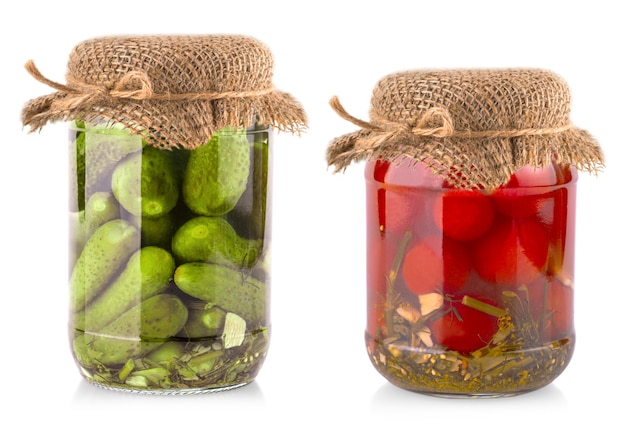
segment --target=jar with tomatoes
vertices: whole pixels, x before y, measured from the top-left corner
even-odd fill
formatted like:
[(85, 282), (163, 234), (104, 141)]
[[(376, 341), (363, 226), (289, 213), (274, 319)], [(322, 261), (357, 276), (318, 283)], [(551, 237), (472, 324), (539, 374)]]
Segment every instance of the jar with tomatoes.
[(568, 100), (565, 83), (553, 73), (535, 70), (470, 70), (462, 71), (415, 71), (387, 76), (377, 84), (372, 100), (371, 123), (356, 120), (346, 113), (336, 99), (330, 101), (339, 114), (364, 128), (339, 138), (329, 147), (329, 162), (343, 168), (350, 162), (365, 159), (367, 263), (367, 322), (365, 336), (367, 352), (374, 368), (390, 382), (407, 390), (444, 397), (487, 397), (516, 395), (544, 387), (560, 375), (571, 360), (575, 344), (574, 313), (574, 249), (576, 189), (579, 170), (594, 170), (602, 164), (602, 152), (589, 134), (568, 124), (567, 109), (558, 104)]

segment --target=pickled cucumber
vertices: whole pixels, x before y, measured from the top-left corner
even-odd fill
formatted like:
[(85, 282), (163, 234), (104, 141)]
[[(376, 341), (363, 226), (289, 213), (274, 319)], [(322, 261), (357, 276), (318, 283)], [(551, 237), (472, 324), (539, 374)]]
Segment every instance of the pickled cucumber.
[(75, 312), (80, 311), (87, 304), (100, 292), (139, 247), (140, 243), (140, 233), (132, 224), (120, 219), (115, 219), (105, 223), (96, 229), (94, 233), (89, 239), (77, 260), (70, 277), (70, 311)]
[(155, 349), (180, 331), (187, 320), (188, 311), (180, 299), (173, 294), (163, 293), (147, 299), (127, 311), (111, 323), (100, 330), (97, 334), (85, 335), (85, 341), (97, 360), (102, 363), (109, 365), (124, 364), (128, 359), (144, 355)]
[(264, 283), (238, 270), (225, 266), (212, 263), (203, 263), (195, 262), (183, 264), (177, 267), (174, 276), (174, 282), (179, 289), (191, 296), (217, 306), (224, 310), (238, 314), (248, 323), (259, 323), (265, 319), (267, 312), (266, 297), (267, 299), (266, 287)]
[(70, 185), (70, 198), (76, 198), (76, 202), (71, 202), (70, 210), (77, 211), (84, 210), (86, 202), (95, 191), (101, 191), (108, 187), (111, 175), (117, 163), (129, 154), (139, 151), (146, 144), (140, 136), (132, 135), (128, 129), (124, 129), (121, 124), (87, 125), (87, 129), (81, 130), (85, 127), (84, 123), (78, 123), (75, 138), (70, 144), (70, 159), (69, 163), (70, 177), (73, 181)]
[(170, 253), (164, 249), (152, 246), (147, 246), (136, 252), (131, 256), (125, 268), (117, 278), (89, 305), (82, 311), (75, 315), (76, 326), (87, 331), (97, 331), (110, 323), (129, 309), (144, 300), (166, 290), (173, 276), (175, 268), (174, 260)]
[(235, 207), (229, 213), (224, 216), (240, 235), (252, 239), (264, 239), (266, 234), (266, 228), (269, 229), (269, 222), (267, 210), (268, 200), (268, 188), (270, 187), (271, 179), (269, 175), (269, 146), (266, 136), (265, 140), (255, 141), (253, 145), (253, 156), (251, 165), (251, 169), (246, 190)]
[(164, 343), (154, 350), (148, 354), (146, 358), (150, 361), (156, 364), (165, 365), (174, 362), (180, 358), (185, 355), (185, 342), (172, 340)]
[(140, 152), (133, 153), (118, 164), (113, 172), (111, 182), (111, 188), (115, 197), (126, 210), (136, 216), (141, 216), (149, 218), (158, 218), (170, 212), (176, 205), (179, 195), (179, 180), (172, 160), (166, 151), (158, 149), (152, 146), (147, 146)]
[(226, 128), (213, 135), (208, 143), (191, 151), (183, 179), (182, 194), (185, 204), (195, 213), (206, 216), (218, 216), (226, 214), (234, 208), (245, 191), (250, 171), (250, 147), (245, 130), (234, 131), (230, 128)]
[(181, 336), (188, 338), (205, 338), (216, 337), (220, 335), (222, 331), (225, 322), (226, 312), (220, 308), (211, 304), (207, 304), (203, 309), (190, 309), (187, 323), (181, 332)]
[(200, 216), (191, 219), (185, 223), (177, 230), (172, 239), (172, 251), (178, 263), (199, 262), (206, 262), (248, 267), (254, 266), (260, 254), (262, 245), (260, 240), (251, 240), (240, 237), (231, 225), (223, 217), (212, 217)]
[(89, 198), (85, 206), (84, 210), (76, 212), (70, 212), (69, 232), (70, 240), (70, 266), (73, 266), (88, 239), (98, 227), (108, 221), (120, 218), (120, 212), (118, 203), (110, 192), (95, 192)]
[(149, 246), (157, 246), (169, 250), (171, 247), (171, 241), (175, 228), (175, 223), (173, 213), (169, 213), (157, 218), (138, 218), (139, 222), (137, 224), (141, 230), (141, 235), (142, 245)]
[(93, 193), (89, 198), (86, 204), (83, 214), (83, 222), (87, 238), (101, 225), (111, 220), (120, 218), (120, 211), (119, 204), (116, 200), (111, 192), (105, 191), (99, 191)]

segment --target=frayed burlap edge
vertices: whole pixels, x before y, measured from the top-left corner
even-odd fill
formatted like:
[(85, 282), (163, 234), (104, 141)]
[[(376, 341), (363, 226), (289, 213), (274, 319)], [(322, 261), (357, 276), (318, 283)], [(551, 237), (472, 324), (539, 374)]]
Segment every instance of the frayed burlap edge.
[[(31, 128), (30, 132), (38, 131), (49, 122), (81, 120), (89, 123), (113, 122), (121, 124), (134, 134), (142, 135), (147, 143), (156, 147), (170, 149), (176, 147), (192, 149), (206, 143), (215, 132), (226, 127), (249, 128), (259, 125), (270, 127), (280, 132), (287, 132), (300, 135), (306, 128), (307, 118), (302, 106), (289, 93), (274, 90), (269, 93), (254, 97), (211, 100), (168, 101), (168, 112), (176, 112), (173, 118), (171, 114), (167, 116), (159, 115), (159, 105), (163, 101), (135, 101), (130, 99), (104, 102), (93, 101), (86, 107), (59, 108), (64, 99), (73, 96), (63, 92), (59, 92), (33, 99), (26, 104), (22, 112), (22, 124)], [(145, 130), (145, 124), (165, 124), (167, 128)], [(144, 123), (140, 120), (146, 116), (151, 116)]]
[[(364, 129), (343, 135), (333, 140), (328, 147), (326, 155), (328, 166), (334, 166), (334, 173), (344, 171), (352, 163), (380, 159), (394, 161), (409, 157), (413, 163), (421, 162), (432, 170), (433, 175), (444, 177), (453, 186), (459, 188), (474, 188), (478, 187), (492, 190), (506, 183), (514, 172), (525, 166), (544, 167), (555, 161), (574, 166), (581, 171), (596, 173), (602, 170), (604, 165), (603, 153), (593, 137), (587, 131), (576, 128), (571, 128), (566, 131), (548, 136), (528, 136), (508, 138), (467, 138), (461, 139), (450, 137), (416, 136), (409, 133), (399, 133), (393, 137), (373, 131)], [(476, 167), (472, 162), (480, 160), (480, 167)]]

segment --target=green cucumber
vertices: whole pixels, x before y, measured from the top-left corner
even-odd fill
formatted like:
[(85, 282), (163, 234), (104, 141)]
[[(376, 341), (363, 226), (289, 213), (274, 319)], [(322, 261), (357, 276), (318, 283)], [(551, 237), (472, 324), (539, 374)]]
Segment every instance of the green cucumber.
[(118, 164), (113, 172), (111, 182), (111, 188), (115, 197), (126, 210), (136, 216), (151, 218), (158, 218), (170, 212), (176, 205), (179, 195), (179, 181), (171, 155), (167, 151), (158, 149), (152, 146), (145, 146), (142, 151), (130, 155)]
[(98, 331), (128, 310), (142, 301), (166, 290), (173, 276), (175, 268), (174, 259), (168, 251), (154, 246), (147, 246), (136, 252), (131, 256), (125, 268), (111, 284), (82, 311), (75, 314), (75, 321), (80, 330), (82, 323), (86, 332)]
[(219, 131), (212, 136), (209, 142), (191, 151), (185, 172), (183, 177), (182, 194), (185, 204), (196, 214), (208, 216), (218, 216), (226, 214), (234, 208), (245, 191), (250, 171), (250, 144), (247, 137), (246, 131), (242, 129), (235, 131), (229, 127)]
[(82, 125), (77, 124), (76, 137), (70, 144), (70, 202), (77, 205), (70, 210), (82, 211), (85, 207), (86, 202), (94, 192), (104, 190), (109, 187), (111, 175), (117, 163), (130, 154), (139, 151), (145, 144), (141, 136), (132, 134), (120, 124), (114, 123), (104, 123), (99, 125)]
[(158, 347), (179, 332), (187, 321), (188, 311), (180, 299), (173, 294), (163, 293), (147, 299), (127, 311), (111, 323), (103, 328), (96, 334), (85, 334), (85, 340), (89, 348), (99, 362), (108, 365), (117, 365), (126, 363), (130, 359), (145, 355)]
[(188, 338), (196, 338), (198, 339), (218, 337), (222, 332), (226, 316), (226, 312), (219, 307), (208, 304), (205, 308), (199, 309), (190, 309), (187, 323), (181, 332), (181, 336)]
[(210, 263), (200, 263), (196, 262), (183, 264), (177, 267), (174, 276), (174, 282), (180, 290), (191, 296), (217, 306), (228, 312), (232, 312), (240, 316), (248, 323), (256, 323), (263, 322), (267, 316), (267, 293), (265, 283), (235, 269), (226, 266)]
[(261, 240), (251, 240), (240, 237), (231, 225), (222, 217), (212, 217), (200, 216), (191, 219), (183, 224), (176, 232), (172, 240), (172, 251), (178, 263), (197, 262), (206, 262), (233, 265), (237, 267), (250, 267), (255, 264), (261, 252), (262, 245)]
[(98, 295), (130, 257), (140, 246), (140, 233), (132, 224), (120, 219), (114, 219), (97, 228), (87, 242), (75, 264), (70, 277), (70, 311), (76, 312), (81, 310)]

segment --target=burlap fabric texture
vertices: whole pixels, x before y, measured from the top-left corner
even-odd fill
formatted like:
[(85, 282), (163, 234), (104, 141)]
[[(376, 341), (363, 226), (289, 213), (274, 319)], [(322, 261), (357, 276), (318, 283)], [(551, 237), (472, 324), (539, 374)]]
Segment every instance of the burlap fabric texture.
[(567, 83), (559, 76), (550, 71), (537, 69), (468, 69), (464, 70), (418, 70), (399, 72), (383, 77), (376, 85), (372, 93), (369, 121), (360, 120), (347, 113), (336, 96), (329, 103), (338, 114), (362, 129), (333, 139), (327, 150), (327, 163), (335, 167), (335, 172), (345, 169), (350, 163), (378, 158), (395, 161), (404, 156), (426, 163), (436, 175), (444, 176), (455, 187), (493, 189), (507, 182), (513, 172), (526, 165), (541, 167), (554, 161), (574, 165), (581, 171), (598, 172), (604, 164), (601, 148), (589, 133), (572, 125), (570, 121), (570, 93)]
[(113, 36), (87, 40), (77, 45), (70, 54), (66, 76), (67, 84), (61, 84), (45, 78), (30, 60), (25, 68), (38, 80), (54, 88), (57, 92), (31, 100), (25, 106), (22, 113), (22, 123), (33, 131), (39, 130), (48, 122), (79, 119), (89, 122), (115, 121), (122, 124), (135, 133), (144, 135), (149, 144), (162, 148), (182, 147), (191, 149), (209, 141), (214, 132), (227, 126), (248, 128), (256, 123), (299, 134), (306, 126), (306, 116), (301, 106), (290, 94), (280, 91), (273, 86), (273, 57), (268, 47), (254, 38), (241, 35), (153, 35), (149, 36)]

